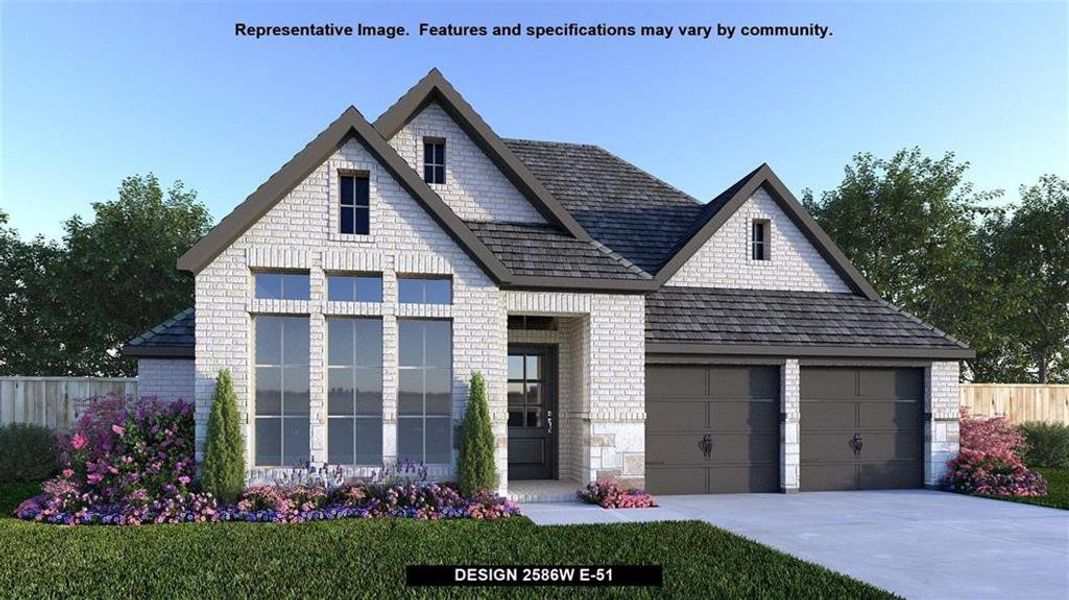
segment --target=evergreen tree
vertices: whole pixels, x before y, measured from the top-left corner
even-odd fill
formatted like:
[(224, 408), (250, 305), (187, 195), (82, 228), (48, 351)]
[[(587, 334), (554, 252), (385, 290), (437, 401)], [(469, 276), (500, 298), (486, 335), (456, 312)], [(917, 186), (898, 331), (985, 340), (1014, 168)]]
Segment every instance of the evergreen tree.
[(240, 428), (236, 398), (229, 370), (224, 368), (217, 378), (209, 420), (202, 476), (203, 489), (213, 494), (222, 501), (232, 502), (236, 499), (244, 487), (245, 470), (244, 455), (244, 443)]
[(498, 477), (494, 460), (494, 438), (491, 427), (486, 395), (485, 382), (481, 374), (477, 372), (471, 376), (469, 400), (463, 426), (458, 465), (458, 483), (462, 495), (469, 496), (477, 492), (497, 489)]

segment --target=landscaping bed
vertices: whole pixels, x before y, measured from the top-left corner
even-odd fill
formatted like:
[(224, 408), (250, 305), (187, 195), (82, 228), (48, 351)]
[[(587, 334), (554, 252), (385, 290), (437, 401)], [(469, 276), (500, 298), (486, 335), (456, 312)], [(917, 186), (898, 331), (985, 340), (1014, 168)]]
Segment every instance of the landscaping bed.
[(1047, 496), (1028, 497), (994, 496), (999, 499), (1065, 510), (1069, 510), (1069, 469), (1063, 468), (1038, 468), (1034, 469), (1045, 478), (1047, 483)]
[(412, 564), (663, 564), (663, 588), (526, 588), (444, 588), (410, 589), (408, 594), (420, 597), (491, 597), (600, 596), (711, 598), (776, 597), (807, 598), (894, 598), (884, 591), (699, 522), (537, 527), (524, 517), (492, 521), (351, 520), (294, 524), (200, 523), (141, 527), (64, 527), (0, 518), (0, 589), (6, 597), (198, 597), (397, 597), (404, 589), (404, 566)]

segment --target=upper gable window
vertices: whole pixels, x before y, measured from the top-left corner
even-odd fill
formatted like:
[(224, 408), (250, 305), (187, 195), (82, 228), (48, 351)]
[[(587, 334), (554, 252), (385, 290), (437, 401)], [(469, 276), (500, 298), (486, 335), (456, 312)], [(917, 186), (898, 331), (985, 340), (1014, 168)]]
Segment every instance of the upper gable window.
[(451, 277), (398, 276), (398, 301), (403, 304), (415, 303), (420, 304), (450, 304), (452, 300), (451, 287)]
[(770, 230), (770, 224), (768, 220), (754, 220), (752, 223), (751, 256), (752, 260), (759, 261), (770, 260), (770, 238), (769, 234)]
[(445, 184), (445, 139), (441, 138), (424, 138), (424, 179), (426, 183), (441, 184)]
[(255, 286), (255, 297), (259, 299), (308, 300), (310, 296), (309, 274), (305, 272), (267, 272), (254, 272)]
[(344, 234), (368, 235), (370, 227), (370, 194), (369, 177), (365, 174), (342, 174), (340, 178), (340, 211), (339, 232)]
[(382, 302), (382, 274), (327, 274), (328, 301)]

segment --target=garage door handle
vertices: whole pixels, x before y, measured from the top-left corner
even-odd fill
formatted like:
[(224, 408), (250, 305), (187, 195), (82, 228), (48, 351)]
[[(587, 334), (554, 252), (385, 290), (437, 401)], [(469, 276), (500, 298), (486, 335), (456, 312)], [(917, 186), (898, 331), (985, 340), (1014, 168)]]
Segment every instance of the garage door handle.
[(706, 434), (698, 443), (698, 447), (700, 448), (704, 455), (706, 459), (710, 458), (712, 449), (712, 440), (710, 435)]
[(855, 432), (848, 442), (850, 447), (853, 451), (855, 458), (859, 458), (863, 447), (863, 441), (862, 437), (860, 433)]

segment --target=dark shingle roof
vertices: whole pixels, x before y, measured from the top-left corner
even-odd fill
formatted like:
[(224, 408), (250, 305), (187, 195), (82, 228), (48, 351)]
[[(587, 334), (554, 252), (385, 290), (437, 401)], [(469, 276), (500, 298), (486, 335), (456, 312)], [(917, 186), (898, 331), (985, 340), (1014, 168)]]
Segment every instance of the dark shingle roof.
[(665, 286), (646, 297), (646, 342), (652, 344), (692, 344), (912, 348), (959, 350), (966, 347), (954, 339), (888, 303), (846, 293), (698, 288)]
[(580, 224), (595, 238), (648, 272), (653, 274), (666, 261), (672, 250), (704, 212), (708, 206), (597, 146), (512, 139), (504, 139), (504, 143)]
[(510, 270), (519, 275), (567, 277), (584, 277), (604, 279), (651, 279), (652, 277), (625, 259), (599, 243), (582, 241), (552, 226), (534, 224), (468, 222), (467, 224), (480, 239)]
[(194, 308), (190, 307), (184, 310), (173, 317), (132, 339), (123, 346), (123, 353), (128, 356), (143, 357), (168, 357), (172, 358), (193, 357), (195, 342), (195, 321)]

